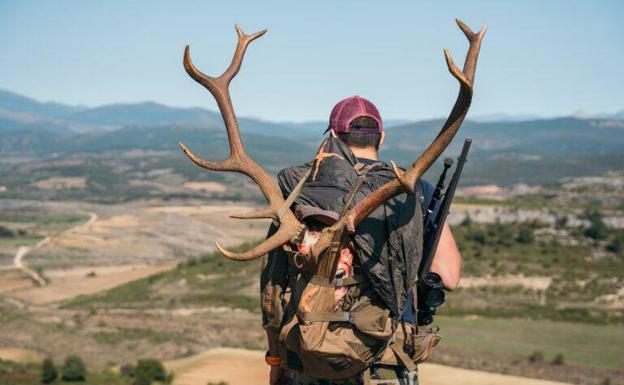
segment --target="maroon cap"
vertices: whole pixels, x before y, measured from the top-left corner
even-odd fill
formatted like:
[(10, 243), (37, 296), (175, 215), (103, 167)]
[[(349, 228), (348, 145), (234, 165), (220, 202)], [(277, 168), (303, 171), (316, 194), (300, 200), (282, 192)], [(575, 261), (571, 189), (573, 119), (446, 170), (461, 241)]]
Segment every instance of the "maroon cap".
[[(365, 116), (374, 119), (378, 124), (378, 129), (374, 129), (374, 132), (382, 132), (383, 130), (382, 120), (379, 112), (372, 102), (366, 99), (356, 95), (344, 99), (337, 103), (330, 114), (329, 125), (328, 129), (332, 129), (337, 133), (345, 133), (349, 132), (349, 125), (356, 118)], [(362, 129), (359, 132), (372, 131)]]

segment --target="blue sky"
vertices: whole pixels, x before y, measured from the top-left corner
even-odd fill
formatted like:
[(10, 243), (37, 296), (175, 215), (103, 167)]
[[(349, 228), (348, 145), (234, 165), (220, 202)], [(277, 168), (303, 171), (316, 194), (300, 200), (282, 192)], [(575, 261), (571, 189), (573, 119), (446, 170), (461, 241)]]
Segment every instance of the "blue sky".
[(475, 29), (488, 22), (489, 28), (483, 44), (477, 76), (475, 101), (471, 115), (484, 115), (497, 113), (557, 116), (583, 111), (589, 113), (612, 112), (624, 109), (624, 48), (624, 1), (377, 1), (222, 1), (22, 1), (0, 0), (0, 87), (38, 99), (93, 106), (121, 102), (155, 101), (171, 105), (217, 108), (210, 95), (186, 75), (181, 64), (183, 48), (189, 42), (195, 64), (206, 73), (218, 74), (228, 65), (235, 43), (234, 23), (240, 23), (247, 33), (268, 27), (269, 32), (251, 45), (241, 72), (232, 84), (232, 95), (238, 115), (277, 121), (301, 121), (326, 119), (335, 101), (355, 93), (376, 102), (384, 118), (421, 119), (447, 115), (456, 95), (457, 84), (444, 67), (443, 48), (449, 48), (456, 62), (462, 62), (468, 44), (453, 20), (457, 16)]

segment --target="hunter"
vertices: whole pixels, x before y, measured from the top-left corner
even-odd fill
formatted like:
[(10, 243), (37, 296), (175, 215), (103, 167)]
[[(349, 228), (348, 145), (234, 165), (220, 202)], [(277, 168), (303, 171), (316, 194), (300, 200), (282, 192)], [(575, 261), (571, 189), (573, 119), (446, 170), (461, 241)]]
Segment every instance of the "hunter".
[[(261, 298), (264, 325), (268, 338), (266, 361), (271, 367), (270, 384), (362, 385), (417, 384), (417, 365), (428, 358), (440, 339), (436, 328), (419, 328), (416, 309), (422, 304), (416, 282), (423, 257), (423, 213), (428, 212), (433, 187), (419, 179), (449, 145), (464, 121), (472, 101), (476, 67), (485, 27), (476, 33), (457, 18), (457, 23), (470, 44), (462, 69), (455, 65), (448, 49), (444, 54), (449, 73), (459, 82), (459, 93), (446, 121), (433, 141), (406, 170), (378, 161), (378, 152), (385, 136), (380, 114), (373, 104), (358, 96), (341, 101), (332, 112), (328, 129), (331, 133), (322, 143), (314, 159), (305, 165), (286, 169), (279, 173), (278, 182), (246, 153), (229, 92), (229, 84), (239, 71), (248, 45), (267, 31), (245, 34), (237, 24), (238, 42), (231, 63), (219, 77), (207, 76), (192, 64), (189, 46), (185, 49), (183, 62), (186, 72), (213, 95), (223, 118), (230, 149), (229, 157), (221, 161), (204, 160), (180, 143), (181, 148), (194, 163), (209, 170), (235, 172), (247, 175), (256, 183), (268, 202), (267, 209), (231, 215), (241, 219), (272, 219), (272, 225), (266, 240), (248, 250), (237, 252), (229, 251), (217, 243), (216, 247), (224, 257), (236, 261), (248, 261), (262, 257)], [(430, 273), (437, 273), (436, 286), (437, 294), (443, 294), (441, 287), (451, 290), (458, 285), (461, 268), (461, 258), (448, 225), (444, 222), (439, 244), (433, 259), (425, 258), (427, 263), (432, 262)]]
[[(279, 187), (285, 199), (293, 194), (297, 195), (291, 209), (308, 228), (310, 236), (314, 238), (314, 231), (334, 222), (344, 207), (346, 197), (354, 185), (358, 186), (352, 201), (358, 201), (395, 176), (392, 167), (379, 160), (379, 153), (385, 137), (382, 120), (377, 108), (368, 100), (358, 96), (352, 96), (339, 102), (332, 110), (327, 130), (330, 134), (321, 146), (315, 158), (307, 164), (282, 170), (278, 176)], [(404, 325), (416, 328), (416, 312), (410, 287), (422, 255), (423, 215), (432, 198), (434, 186), (421, 178), (416, 183), (415, 194), (405, 194), (388, 201), (376, 210), (356, 228), (355, 241), (340, 249), (336, 271), (337, 278), (360, 277), (394, 318)], [(280, 360), (280, 332), (289, 313), (295, 312), (291, 296), (301, 273), (292, 265), (286, 252), (279, 247), (264, 257), (261, 280), (261, 298), (264, 328), (268, 339), (267, 363), (270, 367), (270, 384), (311, 385), (354, 385), (366, 382), (370, 384), (418, 384), (417, 370), (410, 370), (404, 365), (375, 364), (364, 373), (348, 378), (331, 380), (306, 375)], [(444, 223), (442, 234), (430, 270), (440, 275), (445, 290), (452, 290), (458, 286), (462, 264), (462, 259), (448, 223)], [(336, 307), (343, 306), (353, 295), (349, 288), (336, 289)], [(308, 180), (304, 183), (299, 183), (303, 177)], [(277, 229), (271, 228), (269, 236)]]

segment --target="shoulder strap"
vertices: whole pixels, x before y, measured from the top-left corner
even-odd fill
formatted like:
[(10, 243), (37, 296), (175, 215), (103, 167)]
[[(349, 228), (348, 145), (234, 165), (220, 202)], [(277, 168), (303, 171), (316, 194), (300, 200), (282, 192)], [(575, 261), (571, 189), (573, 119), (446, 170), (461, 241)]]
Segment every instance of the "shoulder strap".
[(426, 212), (425, 201), (424, 192), (422, 187), (422, 183), (420, 180), (416, 182), (415, 190), (416, 194), (416, 198), (417, 198), (421, 207), (421, 211), (423, 215), (424, 216)]
[(294, 188), (278, 211), (277, 216), (280, 221), (284, 214), (288, 211), (295, 200), (298, 196), (312, 170), (312, 165), (302, 177)]

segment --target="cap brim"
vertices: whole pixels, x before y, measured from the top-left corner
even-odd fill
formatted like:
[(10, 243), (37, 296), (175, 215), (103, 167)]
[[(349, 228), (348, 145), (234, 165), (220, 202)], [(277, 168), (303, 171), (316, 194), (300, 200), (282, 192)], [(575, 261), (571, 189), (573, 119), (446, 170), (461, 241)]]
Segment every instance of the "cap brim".
[(295, 210), (295, 215), (301, 220), (312, 219), (320, 222), (327, 225), (333, 225), (339, 218), (339, 214), (333, 211), (328, 210), (324, 210), (320, 208), (312, 206), (304, 205), (300, 205)]

